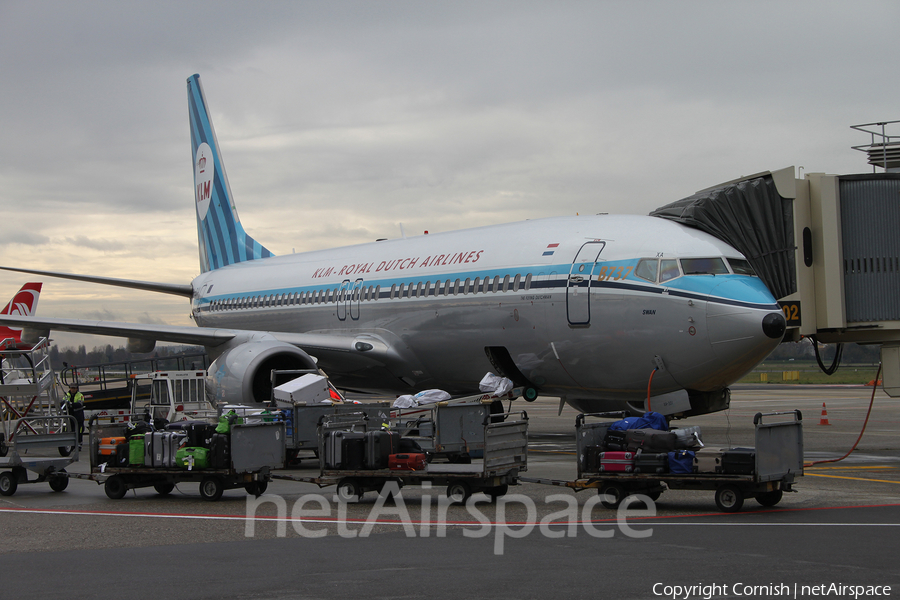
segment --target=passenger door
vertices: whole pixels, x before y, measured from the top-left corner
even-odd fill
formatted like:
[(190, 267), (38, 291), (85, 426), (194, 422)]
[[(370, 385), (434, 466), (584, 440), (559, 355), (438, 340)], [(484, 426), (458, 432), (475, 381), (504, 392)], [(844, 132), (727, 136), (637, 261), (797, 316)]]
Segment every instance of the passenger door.
[(567, 284), (567, 313), (568, 323), (573, 326), (588, 326), (590, 322), (590, 292), (598, 266), (599, 257), (605, 246), (605, 242), (595, 241), (583, 244), (576, 255), (569, 273)]

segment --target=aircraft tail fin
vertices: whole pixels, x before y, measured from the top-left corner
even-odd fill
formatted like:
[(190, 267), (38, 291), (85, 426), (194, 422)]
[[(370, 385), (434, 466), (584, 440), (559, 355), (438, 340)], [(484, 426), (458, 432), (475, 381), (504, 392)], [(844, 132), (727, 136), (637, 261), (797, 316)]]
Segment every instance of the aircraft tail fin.
[[(40, 282), (27, 283), (19, 290), (5, 307), (0, 312), (3, 315), (34, 316), (42, 286)], [(11, 338), (17, 343), (22, 342), (22, 328), (0, 327), (0, 341)]]
[(245, 232), (238, 217), (213, 126), (209, 114), (199, 75), (195, 74), (187, 79), (194, 175), (195, 200), (199, 242), (201, 273), (236, 263), (274, 255)]

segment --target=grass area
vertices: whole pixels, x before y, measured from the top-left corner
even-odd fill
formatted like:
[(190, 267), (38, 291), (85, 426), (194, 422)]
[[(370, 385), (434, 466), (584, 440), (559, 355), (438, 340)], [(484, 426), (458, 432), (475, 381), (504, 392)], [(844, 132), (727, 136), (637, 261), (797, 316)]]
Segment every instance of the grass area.
[(829, 376), (822, 372), (815, 362), (799, 361), (766, 361), (760, 365), (752, 372), (740, 380), (740, 383), (799, 384), (865, 384), (873, 380), (877, 372), (877, 365), (865, 364), (842, 364), (834, 374)]

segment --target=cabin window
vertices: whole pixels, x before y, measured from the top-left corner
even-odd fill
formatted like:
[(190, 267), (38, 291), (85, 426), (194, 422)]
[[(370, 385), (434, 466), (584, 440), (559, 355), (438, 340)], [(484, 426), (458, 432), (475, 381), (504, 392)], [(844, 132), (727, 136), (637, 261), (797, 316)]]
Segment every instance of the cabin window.
[(714, 257), (712, 258), (689, 258), (681, 259), (681, 265), (684, 275), (709, 275), (728, 274), (729, 272), (722, 258)]
[(733, 273), (740, 275), (756, 276), (756, 274), (749, 262), (745, 259), (731, 258), (727, 259)]
[(662, 283), (680, 276), (680, 272), (678, 266), (678, 262), (675, 260), (662, 260), (660, 265), (659, 282)]
[(659, 261), (656, 259), (641, 259), (639, 262), (635, 271), (636, 276), (654, 283), (657, 281), (658, 265)]

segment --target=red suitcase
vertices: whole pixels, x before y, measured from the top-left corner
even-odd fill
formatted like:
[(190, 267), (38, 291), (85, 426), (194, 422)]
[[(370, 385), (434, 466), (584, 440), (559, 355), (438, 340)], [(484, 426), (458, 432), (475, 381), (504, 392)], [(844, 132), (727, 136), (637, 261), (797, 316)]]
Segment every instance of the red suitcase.
[(391, 454), (388, 458), (388, 465), (390, 470), (424, 470), (427, 465), (426, 454)]
[(600, 454), (600, 472), (621, 472), (630, 473), (634, 471), (635, 454), (633, 452), (617, 451), (608, 451)]

